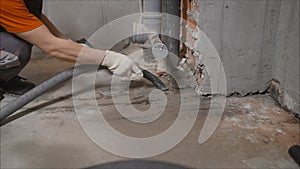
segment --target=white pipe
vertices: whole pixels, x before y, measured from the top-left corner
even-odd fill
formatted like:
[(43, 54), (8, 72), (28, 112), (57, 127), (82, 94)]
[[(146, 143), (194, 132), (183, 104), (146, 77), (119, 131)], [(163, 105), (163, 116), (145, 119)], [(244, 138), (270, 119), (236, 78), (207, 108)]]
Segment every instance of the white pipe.
[(148, 42), (150, 46), (149, 45), (150, 49), (152, 46), (152, 54), (159, 60), (163, 59), (164, 58), (168, 55), (168, 50), (166, 46), (162, 42), (159, 37), (158, 33), (162, 32), (161, 31), (161, 16), (162, 18), (161, 12), (162, 4), (161, 0), (139, 0), (140, 11), (142, 14), (141, 13), (140, 23), (134, 23), (133, 28), (133, 35), (131, 39), (133, 43), (143, 43)]

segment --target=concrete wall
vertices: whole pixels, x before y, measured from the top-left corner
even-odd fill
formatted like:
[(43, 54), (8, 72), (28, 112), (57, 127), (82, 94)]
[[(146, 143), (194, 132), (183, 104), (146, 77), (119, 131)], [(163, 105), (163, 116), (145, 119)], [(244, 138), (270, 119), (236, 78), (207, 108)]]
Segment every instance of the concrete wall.
[(272, 76), (278, 84), (278, 89), (279, 94), (277, 97), (278, 101), (287, 108), (295, 112), (300, 112), (299, 104), (300, 100), (299, 101), (300, 89), (299, 84), (300, 79), (299, 60), (299, 0), (293, 1), (282, 1), (281, 3), (278, 27), (276, 37), (276, 46), (273, 63), (273, 72)]
[(233, 93), (245, 94), (265, 91), (270, 85), (270, 83), (273, 79), (279, 83), (279, 89), (282, 94), (282, 104), (292, 111), (299, 113), (299, 0), (262, 0), (258, 1), (248, 0), (239, 1), (233, 0), (222, 0), (199, 0), (199, 26), (202, 31), (206, 33), (216, 47), (220, 55), (225, 71), (227, 80), (228, 94)]
[[(56, 26), (64, 33), (70, 38), (75, 40), (84, 37), (88, 38), (97, 30), (106, 24), (114, 20), (127, 15), (140, 12), (139, 1), (137, 0), (81, 0), (44, 0), (43, 11)], [(33, 53), (33, 57), (42, 57), (44, 56), (41, 51), (34, 47)], [(120, 26), (120, 32), (122, 29)]]
[(200, 16), (199, 21), (199, 26), (202, 31), (207, 34), (219, 52), (226, 73), (227, 81), (228, 93), (234, 93), (236, 92), (244, 95), (248, 93), (263, 92), (268, 88), (268, 83), (272, 78), (272, 62), (273, 52), (275, 45), (274, 43), (277, 24), (279, 8), (280, 4), (279, 1), (255, 1), (251, 0), (235, 1), (221, 1), (217, 0), (209, 1), (205, 1), (199, 0), (199, 7)]
[(81, 1), (77, 0), (62, 0), (56, 1), (50, 0), (46, 0), (43, 7), (45, 14), (55, 23), (57, 27), (71, 37), (75, 39), (82, 37), (88, 37), (92, 35), (95, 31), (103, 26), (108, 23), (123, 16), (139, 12), (139, 5), (138, 0), (94, 0), (96, 1), (84, 0)]

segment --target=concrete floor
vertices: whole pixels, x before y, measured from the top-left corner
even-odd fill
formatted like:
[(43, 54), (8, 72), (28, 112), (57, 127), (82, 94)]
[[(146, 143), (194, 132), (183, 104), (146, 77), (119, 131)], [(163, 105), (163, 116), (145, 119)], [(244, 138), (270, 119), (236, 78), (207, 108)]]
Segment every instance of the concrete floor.
[[(215, 132), (209, 140), (203, 144), (198, 144), (198, 137), (208, 113), (210, 98), (201, 98), (201, 104), (196, 122), (191, 131), (183, 141), (174, 148), (163, 154), (147, 159), (168, 162), (194, 168), (299, 168), (289, 156), (287, 152), (290, 145), (299, 144), (299, 120), (295, 118), (285, 110), (279, 107), (274, 100), (267, 95), (255, 95), (241, 98), (235, 97), (227, 98), (226, 108), (221, 122)], [(10, 118), (11, 122), (3, 125), (1, 129), (1, 168), (80, 168), (115, 161), (128, 159), (116, 156), (98, 147), (86, 134), (81, 127), (74, 112), (71, 94), (71, 83), (70, 81), (40, 97), (22, 109), (17, 115)], [(166, 93), (170, 104), (165, 113), (158, 119), (150, 124), (134, 124), (121, 117), (117, 112), (108, 93), (109, 89), (108, 75), (104, 73), (106, 77), (99, 80), (100, 85), (96, 90), (97, 102), (104, 111), (105, 119), (116, 129), (125, 134), (136, 137), (147, 137), (155, 135), (163, 131), (171, 125), (178, 115), (179, 93), (172, 90)], [(32, 61), (21, 74), (36, 83), (40, 83), (48, 78), (72, 65), (53, 59), (46, 58)], [(139, 96), (134, 101), (134, 106), (141, 110), (146, 110), (149, 106), (147, 95), (153, 88), (151, 84), (141, 83), (134, 86)], [(7, 96), (1, 103), (1, 107), (15, 99), (13, 96)], [(82, 103), (88, 109), (89, 101), (88, 96)]]

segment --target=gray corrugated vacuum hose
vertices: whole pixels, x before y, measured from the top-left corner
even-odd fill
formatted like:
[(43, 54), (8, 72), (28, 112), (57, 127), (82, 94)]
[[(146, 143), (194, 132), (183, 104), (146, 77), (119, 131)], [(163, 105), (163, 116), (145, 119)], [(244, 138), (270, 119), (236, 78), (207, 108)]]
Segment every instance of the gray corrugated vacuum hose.
[[(103, 69), (106, 67), (94, 65), (80, 65), (75, 67), (68, 69), (63, 72), (56, 75), (48, 80), (37, 86), (17, 99), (6, 105), (0, 110), (0, 119), (1, 121), (15, 112), (35, 99), (48, 91), (53, 88), (66, 81), (70, 79), (74, 76), (77, 76), (83, 73), (91, 72), (95, 71), (99, 69)], [(163, 91), (167, 91), (168, 89), (164, 83), (154, 75), (146, 70), (142, 69), (143, 73), (143, 77), (151, 82), (159, 89)]]
[[(66, 81), (67, 80), (71, 79), (73, 76), (77, 76), (83, 73), (95, 71), (99, 69), (103, 69), (106, 67), (95, 65), (81, 65), (68, 69), (63, 72), (58, 74), (46, 81), (31, 90), (12, 102), (7, 105), (4, 106), (0, 111), (0, 119), (1, 121), (15, 112), (35, 99), (51, 89)], [(142, 69), (143, 73), (143, 77), (151, 82), (158, 88), (163, 91), (167, 91), (168, 87), (158, 78), (154, 75), (146, 70)], [(87, 41), (87, 40), (83, 38), (77, 41), (79, 43), (83, 43), (91, 47), (92, 47)]]
[(77, 76), (83, 73), (84, 73), (97, 70), (99, 66), (93, 65), (80, 65), (66, 70), (65, 71), (58, 74), (48, 80), (37, 86), (28, 92), (18, 98), (5, 106), (0, 110), (0, 120), (2, 120), (9, 116), (18, 110), (46, 92), (64, 82), (70, 79), (74, 76)]

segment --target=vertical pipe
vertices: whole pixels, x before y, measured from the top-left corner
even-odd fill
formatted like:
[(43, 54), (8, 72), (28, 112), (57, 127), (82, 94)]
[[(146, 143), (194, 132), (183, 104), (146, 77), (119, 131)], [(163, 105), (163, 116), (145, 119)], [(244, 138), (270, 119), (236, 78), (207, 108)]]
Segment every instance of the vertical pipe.
[[(169, 51), (169, 53), (173, 53), (173, 56), (168, 56), (167, 60), (166, 60), (169, 71), (171, 71), (177, 66), (179, 62), (179, 57), (178, 59), (179, 53), (179, 48), (180, 42), (179, 44), (180, 26), (180, 19), (176, 20), (169, 18), (167, 18), (169, 17), (164, 15), (162, 18), (162, 31), (165, 36), (162, 36), (162, 40), (163, 42), (167, 47)], [(180, 7), (181, 1), (179, 0), (162, 0), (162, 12), (167, 14), (174, 15), (180, 18)], [(171, 37), (176, 37), (174, 38)]]
[(143, 12), (156, 12), (160, 13), (161, 11), (161, 0), (143, 0)]
[[(156, 47), (160, 48), (163, 48), (164, 46), (159, 38), (157, 34), (161, 33), (161, 11), (162, 7), (161, 4), (162, 4), (161, 0), (142, 0), (142, 7), (143, 11), (141, 23), (143, 24), (140, 24), (142, 25), (136, 24), (137, 28), (136, 29), (137, 31), (139, 26), (141, 30), (141, 25), (144, 27), (143, 29), (153, 32), (155, 34), (150, 35), (150, 34), (143, 37), (147, 37), (152, 46), (152, 48), (144, 49), (144, 53), (145, 57), (144, 58), (146, 62), (151, 62), (155, 61), (155, 54), (159, 54), (158, 58), (159, 56), (160, 58), (160, 53), (164, 53), (166, 52), (160, 52), (162, 50), (155, 50), (157, 48)], [(138, 40), (136, 39), (142, 40), (146, 38), (140, 38), (144, 36), (135, 36), (137, 37), (133, 40)], [(158, 52), (153, 52), (153, 49)], [(158, 46), (155, 47), (157, 44)], [(140, 0), (140, 4), (141, 2), (141, 0)]]
[(155, 32), (160, 32), (161, 30), (161, 17), (160, 13), (162, 12), (161, 9), (161, 0), (143, 0), (143, 7), (142, 24), (143, 24), (150, 30), (157, 31)]

